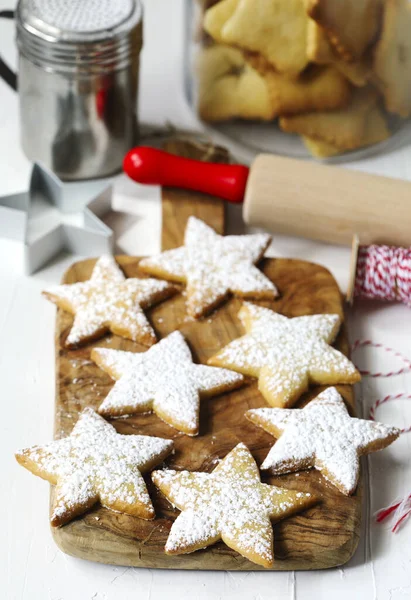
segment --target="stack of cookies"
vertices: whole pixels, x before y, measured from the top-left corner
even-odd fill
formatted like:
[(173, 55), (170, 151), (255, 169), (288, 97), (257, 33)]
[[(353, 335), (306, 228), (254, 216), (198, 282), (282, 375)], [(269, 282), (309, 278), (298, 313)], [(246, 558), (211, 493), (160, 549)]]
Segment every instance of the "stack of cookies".
[[(56, 486), (51, 520), (52, 526), (62, 526), (97, 504), (142, 520), (155, 519), (157, 513), (143, 475), (150, 473), (153, 484), (180, 513), (172, 523), (164, 550), (168, 554), (187, 554), (221, 541), (254, 563), (271, 568), (274, 560), (272, 523), (320, 503), (322, 480), (314, 493), (302, 483), (290, 488), (261, 482), (260, 469), (278, 475), (314, 468), (344, 496), (355, 492), (359, 474), (359, 456), (384, 448), (399, 436), (399, 429), (374, 422), (351, 417), (337, 389), (329, 386), (301, 409), (294, 406), (312, 384), (328, 386), (358, 382), (360, 374), (346, 356), (332, 346), (342, 324), (338, 314), (317, 314), (288, 318), (256, 302), (271, 302), (281, 292), (257, 266), (271, 240), (269, 235), (221, 236), (199, 219), (189, 217), (183, 246), (139, 261), (140, 276), (127, 279), (113, 257), (103, 256), (96, 262), (90, 280), (47, 289), (45, 296), (74, 318), (62, 341), (70, 353), (87, 344), (90, 358), (96, 365), (91, 383), (93, 387), (101, 369), (115, 382), (105, 398), (91, 394), (70, 435), (44, 445), (25, 448), (15, 455), (21, 465)], [(181, 456), (177, 471), (164, 463), (173, 451), (174, 441), (183, 436), (201, 436), (200, 421), (200, 400), (250, 384), (256, 378), (262, 407), (245, 411), (238, 409), (239, 417), (266, 431), (277, 439), (259, 467), (241, 436), (231, 445), (226, 441), (216, 467), (210, 471), (189, 471)], [(164, 302), (180, 291), (185, 295), (187, 317), (194, 321), (220, 308), (230, 294), (243, 299), (239, 317), (246, 333), (220, 348), (205, 364), (196, 364), (182, 332), (176, 329), (159, 341), (144, 311), (155, 303)], [(152, 412), (168, 426), (165, 438), (153, 436), (148, 423), (143, 430), (150, 435), (120, 435), (113, 425), (118, 417)], [(109, 332), (130, 340), (127, 351), (110, 348)], [(197, 447), (190, 441), (190, 454)]]
[(387, 118), (390, 113), (406, 119), (411, 113), (411, 6), (408, 0), (216, 0), (203, 0), (201, 14), (204, 43), (197, 59), (198, 93), (198, 110), (202, 119), (211, 123), (236, 118), (267, 121), (278, 119), (279, 126), (283, 131), (300, 135), (309, 150), (315, 157), (328, 157), (383, 141), (390, 136)]

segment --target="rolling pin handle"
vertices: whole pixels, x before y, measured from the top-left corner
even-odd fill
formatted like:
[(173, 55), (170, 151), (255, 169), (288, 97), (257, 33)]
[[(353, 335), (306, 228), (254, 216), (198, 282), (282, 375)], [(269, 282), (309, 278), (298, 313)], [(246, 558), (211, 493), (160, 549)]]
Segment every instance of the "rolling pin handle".
[(189, 189), (220, 197), (234, 203), (239, 203), (243, 202), (249, 169), (242, 165), (230, 165), (204, 162), (186, 158), (178, 157), (164, 151), (148, 147), (140, 146), (129, 151), (126, 155), (123, 162), (123, 169), (130, 178), (139, 183)]

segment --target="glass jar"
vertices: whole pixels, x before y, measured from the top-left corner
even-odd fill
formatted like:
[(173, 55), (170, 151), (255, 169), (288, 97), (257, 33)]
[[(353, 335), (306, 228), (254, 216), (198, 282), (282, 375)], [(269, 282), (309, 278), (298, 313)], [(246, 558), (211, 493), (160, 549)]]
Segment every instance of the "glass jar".
[[(368, 47), (366, 59), (357, 60), (337, 52), (337, 44), (316, 21), (307, 16), (307, 53), (319, 61), (316, 65), (309, 58), (299, 74), (286, 72), (280, 73), (260, 50), (265, 46), (248, 35), (238, 35), (234, 42), (218, 39), (222, 35), (216, 24), (204, 26), (206, 15), (224, 3), (229, 6), (228, 0), (185, 0), (186, 34), (185, 70), (186, 96), (191, 107), (215, 141), (228, 147), (242, 160), (249, 161), (258, 153), (267, 152), (305, 159), (314, 157), (331, 163), (356, 160), (411, 143), (411, 121), (387, 110), (384, 105), (383, 86), (370, 66), (379, 38)], [(404, 73), (409, 79), (409, 95), (411, 99), (411, 68)], [(378, 19), (380, 35), (384, 14), (378, 14)], [(222, 13), (215, 21), (223, 22), (228, 17)], [(258, 53), (250, 48), (253, 43), (260, 46)], [(298, 130), (309, 131), (310, 135), (297, 135)], [(255, 2), (260, 0), (253, 0), (253, 11), (257, 10)], [(254, 21), (250, 18), (249, 29)]]

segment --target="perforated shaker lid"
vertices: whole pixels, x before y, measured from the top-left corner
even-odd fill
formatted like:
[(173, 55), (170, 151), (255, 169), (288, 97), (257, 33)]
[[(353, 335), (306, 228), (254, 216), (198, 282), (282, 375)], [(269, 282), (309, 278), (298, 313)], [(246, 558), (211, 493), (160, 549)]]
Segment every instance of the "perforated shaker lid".
[(92, 41), (109, 37), (132, 27), (141, 17), (141, 8), (139, 0), (20, 0), (18, 8), (18, 14), (20, 22), (26, 30), (48, 41)]

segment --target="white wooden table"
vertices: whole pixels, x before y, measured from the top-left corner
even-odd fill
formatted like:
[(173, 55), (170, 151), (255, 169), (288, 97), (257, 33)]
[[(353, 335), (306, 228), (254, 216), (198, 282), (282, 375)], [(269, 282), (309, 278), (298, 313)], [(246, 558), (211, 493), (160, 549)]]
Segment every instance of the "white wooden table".
[[(354, 558), (342, 568), (327, 571), (276, 573), (174, 572), (106, 566), (73, 559), (60, 552), (52, 541), (48, 523), (48, 485), (19, 467), (12, 456), (16, 448), (51, 440), (54, 402), (53, 307), (39, 296), (45, 284), (58, 282), (69, 263), (81, 257), (61, 256), (30, 279), (22, 274), (22, 254), (20, 244), (0, 240), (0, 370), (2, 413), (0, 430), (2, 489), (0, 495), (4, 537), (0, 547), (0, 596), (9, 600), (108, 600), (137, 598), (152, 600), (186, 598), (195, 599), (316, 600), (358, 598), (365, 600), (403, 600), (411, 598), (411, 522), (396, 535), (391, 534), (387, 526), (374, 524), (371, 517), (373, 511), (411, 492), (411, 435), (405, 436), (384, 452), (371, 457), (364, 464), (367, 480), (362, 539)], [(145, 41), (141, 85), (141, 117), (144, 122), (161, 124), (167, 120), (181, 126), (192, 127), (197, 125), (186, 104), (182, 90), (182, 0), (146, 0)], [(150, 253), (159, 250), (160, 216), (159, 189), (144, 189), (119, 176), (115, 182), (114, 209), (107, 221), (116, 230), (119, 249), (130, 254)], [(383, 342), (410, 356), (411, 310), (403, 306), (361, 302), (349, 314), (351, 339), (368, 338)], [(0, 81), (0, 194), (23, 190), (26, 186), (31, 167), (19, 148), (17, 104), (14, 93)], [(334, 274), (342, 287), (346, 286), (348, 250), (311, 242), (275, 236), (271, 252), (275, 255), (299, 257), (325, 264)], [(349, 166), (373, 172), (411, 180), (411, 147)], [(366, 415), (372, 401), (389, 393), (411, 391), (411, 373), (388, 380), (364, 380), (358, 390), (360, 409)], [(382, 406), (378, 414), (381, 420), (403, 426), (411, 420), (411, 401)], [(360, 364), (376, 370), (385, 370), (399, 363), (378, 352), (369, 351), (357, 354)], [(16, 62), (11, 23), (0, 23), (0, 53), (11, 62)], [(240, 214), (230, 213), (229, 228), (235, 230)], [(14, 1), (0, 0), (0, 9), (9, 8)]]

